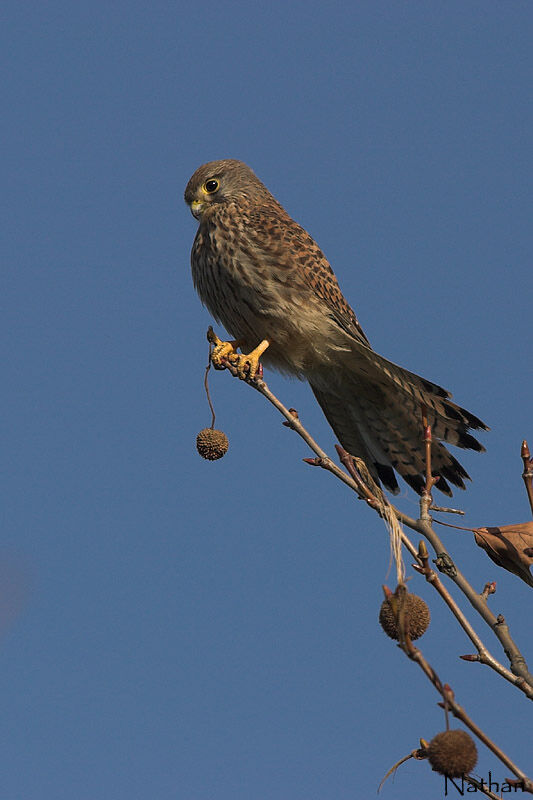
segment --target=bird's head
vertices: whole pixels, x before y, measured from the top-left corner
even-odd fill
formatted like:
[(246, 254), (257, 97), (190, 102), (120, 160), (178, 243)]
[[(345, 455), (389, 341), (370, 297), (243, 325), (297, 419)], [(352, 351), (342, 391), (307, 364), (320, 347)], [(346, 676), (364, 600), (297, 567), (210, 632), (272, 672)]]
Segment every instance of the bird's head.
[(237, 160), (227, 159), (209, 162), (199, 167), (191, 177), (185, 190), (185, 202), (189, 205), (191, 212), (197, 219), (201, 219), (202, 215), (216, 204), (242, 201), (249, 202), (260, 198), (264, 200), (272, 197), (266, 188), (246, 164)]

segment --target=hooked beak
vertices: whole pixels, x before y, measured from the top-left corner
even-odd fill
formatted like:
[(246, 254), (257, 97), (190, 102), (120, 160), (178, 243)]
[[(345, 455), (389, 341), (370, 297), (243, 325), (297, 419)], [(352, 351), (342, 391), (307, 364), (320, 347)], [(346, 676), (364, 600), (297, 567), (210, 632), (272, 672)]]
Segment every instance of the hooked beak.
[(196, 219), (200, 218), (204, 209), (204, 203), (200, 200), (193, 200), (190, 205), (191, 212)]

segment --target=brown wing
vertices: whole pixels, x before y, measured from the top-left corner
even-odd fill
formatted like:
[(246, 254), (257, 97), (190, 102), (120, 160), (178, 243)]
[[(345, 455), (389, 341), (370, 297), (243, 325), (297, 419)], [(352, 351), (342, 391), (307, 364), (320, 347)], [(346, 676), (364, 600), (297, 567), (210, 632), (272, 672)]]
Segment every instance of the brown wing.
[(265, 242), (269, 243), (268, 257), (272, 260), (274, 242), (280, 246), (276, 250), (276, 265), (288, 269), (297, 273), (298, 277), (327, 307), (331, 316), (343, 330), (363, 345), (370, 346), (369, 341), (359, 323), (353, 310), (344, 298), (336, 277), (327, 259), (312, 237), (276, 203), (276, 207), (272, 209), (264, 206), (250, 213), (250, 227), (247, 232), (257, 248), (264, 249)]

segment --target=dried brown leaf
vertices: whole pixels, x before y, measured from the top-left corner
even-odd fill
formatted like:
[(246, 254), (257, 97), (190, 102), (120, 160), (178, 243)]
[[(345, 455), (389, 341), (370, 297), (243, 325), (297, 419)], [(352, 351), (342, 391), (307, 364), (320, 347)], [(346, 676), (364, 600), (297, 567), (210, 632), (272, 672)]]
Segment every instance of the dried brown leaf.
[(475, 542), (485, 550), (488, 555), (497, 565), (518, 576), (529, 585), (533, 587), (533, 577), (529, 569), (533, 562), (533, 557), (527, 554), (533, 546), (533, 521), (525, 523), (495, 527), (486, 527), (474, 529)]

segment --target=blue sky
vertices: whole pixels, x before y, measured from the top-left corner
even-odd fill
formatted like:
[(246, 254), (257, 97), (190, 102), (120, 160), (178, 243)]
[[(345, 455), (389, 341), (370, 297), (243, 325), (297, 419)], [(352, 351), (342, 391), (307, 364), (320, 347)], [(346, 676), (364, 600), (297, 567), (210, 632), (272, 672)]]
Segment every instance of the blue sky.
[[(153, 797), (192, 800), (325, 800), (372, 796), (390, 765), (445, 726), (434, 690), (384, 635), (375, 622), (388, 569), (388, 542), (380, 521), (330, 476), (301, 464), (309, 451), (258, 395), (221, 372), (210, 377), (218, 424), (230, 436), (230, 451), (220, 463), (206, 463), (194, 452), (195, 435), (211, 421), (202, 386), (209, 318), (192, 289), (188, 257), (196, 225), (181, 197), (193, 169), (206, 160), (233, 156), (249, 163), (293, 216), (310, 231), (324, 250), (375, 349), (452, 390), (456, 399), (491, 425), (486, 455), (462, 458), (474, 481), (457, 499), (470, 526), (526, 521), (530, 516), (521, 480), (520, 442), (528, 436), (533, 446), (531, 354), (532, 7), (529, 2), (289, 3), (125, 3), (5, 2), (0, 13), (2, 80), (2, 350), (4, 370), (2, 540), (2, 795), (5, 800), (142, 800)], [(531, 752), (524, 700), (486, 668), (457, 660), (472, 647), (420, 577), (409, 585), (430, 602), (434, 622), (420, 645), (478, 723), (527, 771)], [(489, 562), (467, 533), (444, 530), (443, 539), (476, 588), (497, 579), (493, 610), (504, 613), (524, 649), (530, 640), (530, 589)], [(269, 373), (267, 382), (331, 453), (335, 440), (306, 386)], [(384, 789), (383, 797), (442, 796), (443, 785), (426, 764), (409, 762)], [(480, 748), (479, 774), (509, 774)], [(415, 515), (418, 507), (412, 492), (403, 486), (398, 505)], [(490, 649), (500, 657), (496, 642), (478, 625)]]

